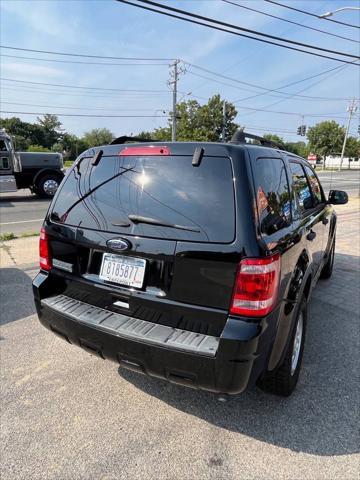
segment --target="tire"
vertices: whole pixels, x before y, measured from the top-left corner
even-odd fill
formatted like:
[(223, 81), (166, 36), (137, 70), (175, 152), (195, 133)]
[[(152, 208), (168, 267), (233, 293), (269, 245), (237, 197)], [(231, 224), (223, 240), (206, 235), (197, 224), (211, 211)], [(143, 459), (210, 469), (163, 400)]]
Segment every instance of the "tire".
[(61, 182), (61, 180), (59, 176), (55, 174), (46, 174), (40, 178), (37, 182), (35, 186), (34, 191), (37, 195), (43, 198), (53, 198)]
[(321, 279), (329, 279), (332, 275), (334, 262), (335, 250), (335, 238), (334, 238), (332, 246), (327, 261), (323, 267), (320, 276)]
[(261, 389), (280, 396), (287, 397), (293, 392), (297, 384), (300, 372), (304, 348), (307, 317), (307, 303), (306, 298), (303, 298), (296, 313), (296, 320), (293, 327), (290, 340), (282, 364), (273, 372), (266, 373), (259, 385)]

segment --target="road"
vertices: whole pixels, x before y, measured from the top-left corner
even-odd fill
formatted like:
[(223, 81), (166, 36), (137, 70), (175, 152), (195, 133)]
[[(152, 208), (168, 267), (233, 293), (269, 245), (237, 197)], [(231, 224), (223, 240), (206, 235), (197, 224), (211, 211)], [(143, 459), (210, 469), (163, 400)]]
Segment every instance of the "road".
[(46, 199), (41, 199), (34, 195), (33, 196), (27, 188), (14, 193), (0, 194), (0, 234), (11, 232), (17, 235), (22, 233), (39, 232), (42, 223), (48, 208), (50, 202)]
[[(0, 410), (0, 477), (9, 480), (48, 479), (71, 480), (120, 480), (124, 479), (189, 480), (314, 480), (357, 479), (359, 471), (359, 320), (359, 204), (353, 201), (348, 205), (338, 207), (339, 221), (334, 275), (331, 280), (318, 282), (309, 305), (309, 317), (303, 367), (298, 387), (293, 396), (286, 399), (266, 394), (255, 388), (224, 404), (218, 402), (214, 395), (180, 387), (118, 368), (115, 364), (95, 357), (65, 342), (43, 328), (37, 320), (31, 294), (31, 280), (38, 270), (33, 266), (14, 265), (0, 270), (1, 317)], [(37, 243), (31, 238), (14, 241), (29, 245)]]
[[(19, 192), (8, 194), (0, 194), (0, 234), (7, 232), (12, 232), (16, 235), (27, 232), (38, 232), (40, 228), (48, 207), (50, 201), (40, 199), (35, 196), (30, 194), (29, 190), (20, 190)], [(350, 196), (360, 196), (360, 170), (346, 170), (341, 172), (319, 172), (319, 176), (324, 188), (327, 193), (330, 188), (335, 188), (347, 191)]]

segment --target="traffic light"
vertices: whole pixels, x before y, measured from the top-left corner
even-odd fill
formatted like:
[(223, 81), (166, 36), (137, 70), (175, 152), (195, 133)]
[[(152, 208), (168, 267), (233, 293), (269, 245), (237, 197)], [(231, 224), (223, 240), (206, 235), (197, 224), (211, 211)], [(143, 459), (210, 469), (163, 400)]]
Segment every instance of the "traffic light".
[(306, 132), (306, 127), (307, 129), (306, 125), (300, 125), (297, 129), (297, 135), (304, 136), (305, 136)]

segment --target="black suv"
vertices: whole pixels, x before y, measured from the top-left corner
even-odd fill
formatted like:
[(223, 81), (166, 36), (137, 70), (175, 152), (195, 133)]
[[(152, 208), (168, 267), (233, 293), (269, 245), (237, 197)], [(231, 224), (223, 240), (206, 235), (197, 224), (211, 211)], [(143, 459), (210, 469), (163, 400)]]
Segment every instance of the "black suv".
[(83, 153), (68, 172), (49, 209), (40, 236), (40, 272), (32, 283), (38, 315), (43, 325), (66, 340), (104, 358), (112, 359), (124, 367), (181, 384), (214, 392), (236, 394), (255, 383), (268, 390), (284, 396), (290, 395), (298, 380), (304, 345), (308, 300), (318, 277), (329, 278), (332, 272), (335, 246), (336, 216), (331, 204), (347, 203), (347, 194), (341, 191), (331, 191), (327, 201), (315, 172), (305, 160), (259, 139), (262, 145), (246, 144), (242, 132), (229, 144), (205, 143), (122, 143), (123, 139)]

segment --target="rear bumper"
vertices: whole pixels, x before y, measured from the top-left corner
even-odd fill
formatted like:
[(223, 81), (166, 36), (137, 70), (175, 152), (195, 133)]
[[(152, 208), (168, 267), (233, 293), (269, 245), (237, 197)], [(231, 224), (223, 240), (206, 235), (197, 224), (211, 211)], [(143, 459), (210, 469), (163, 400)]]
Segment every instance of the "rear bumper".
[(148, 375), (162, 378), (175, 383), (219, 393), (237, 394), (245, 390), (247, 386), (254, 383), (266, 366), (270, 341), (269, 317), (255, 323), (229, 318), (220, 338), (193, 333), (147, 322), (117, 314), (59, 295), (52, 295), (41, 298), (42, 287), (48, 276), (41, 273), (34, 279), (33, 287), (37, 311), (40, 321), (44, 326), (70, 343), (77, 345), (102, 358), (110, 359), (129, 369), (139, 371)]

